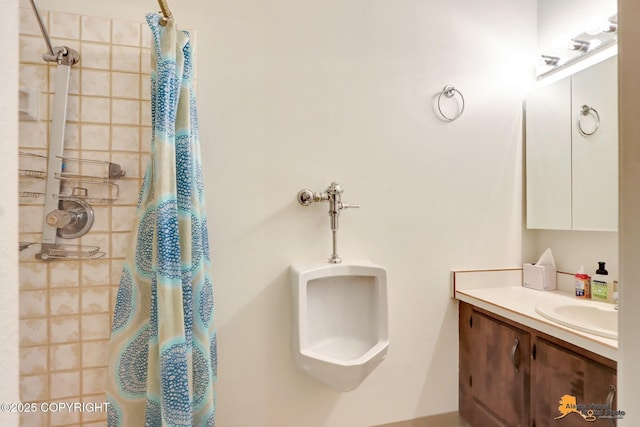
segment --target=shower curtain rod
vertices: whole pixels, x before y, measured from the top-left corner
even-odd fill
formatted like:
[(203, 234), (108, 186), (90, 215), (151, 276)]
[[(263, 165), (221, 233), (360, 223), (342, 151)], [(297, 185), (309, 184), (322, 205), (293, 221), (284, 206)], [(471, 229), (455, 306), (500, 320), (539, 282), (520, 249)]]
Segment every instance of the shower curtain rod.
[(169, 20), (173, 18), (172, 12), (170, 10), (168, 6), (168, 4), (166, 0), (158, 0), (159, 5), (163, 16), (160, 20), (160, 24), (164, 26), (165, 25), (166, 25)]

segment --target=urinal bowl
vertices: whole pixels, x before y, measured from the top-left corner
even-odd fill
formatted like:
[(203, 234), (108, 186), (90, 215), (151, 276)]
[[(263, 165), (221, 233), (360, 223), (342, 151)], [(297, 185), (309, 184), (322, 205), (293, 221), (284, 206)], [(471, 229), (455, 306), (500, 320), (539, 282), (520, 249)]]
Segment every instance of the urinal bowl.
[(388, 333), (386, 269), (366, 261), (345, 262), (340, 264), (320, 263), (295, 265), (291, 266), (294, 312), (292, 335), (293, 350), (297, 365), (306, 373), (330, 387), (340, 391), (354, 390), (385, 358), (389, 343)]

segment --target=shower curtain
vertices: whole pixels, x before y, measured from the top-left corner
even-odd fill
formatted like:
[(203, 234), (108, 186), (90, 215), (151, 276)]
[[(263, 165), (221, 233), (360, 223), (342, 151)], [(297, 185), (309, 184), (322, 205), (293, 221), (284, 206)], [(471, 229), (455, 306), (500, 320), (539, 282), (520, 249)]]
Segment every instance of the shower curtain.
[(148, 14), (147, 20), (153, 35), (151, 86), (152, 129), (151, 158), (145, 174), (138, 202), (137, 217), (132, 231), (129, 252), (124, 264), (114, 311), (107, 382), (108, 422), (109, 427), (215, 426), (214, 383), (217, 377), (216, 338), (213, 322), (213, 298), (198, 129), (193, 81), (192, 51), (188, 33), (177, 30), (172, 20), (165, 27), (159, 24), (160, 14)]

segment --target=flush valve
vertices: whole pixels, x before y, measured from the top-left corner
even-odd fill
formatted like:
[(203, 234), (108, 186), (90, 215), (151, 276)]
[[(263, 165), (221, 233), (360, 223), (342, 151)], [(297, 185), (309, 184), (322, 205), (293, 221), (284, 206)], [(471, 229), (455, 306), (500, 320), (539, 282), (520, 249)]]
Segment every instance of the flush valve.
[(332, 182), (325, 192), (314, 192), (308, 189), (299, 190), (297, 197), (298, 202), (304, 206), (308, 206), (314, 202), (329, 201), (329, 214), (331, 217), (331, 226), (333, 241), (333, 252), (329, 260), (330, 263), (340, 263), (341, 259), (337, 253), (337, 244), (338, 218), (341, 210), (351, 208), (359, 208), (359, 205), (350, 205), (341, 201), (341, 196), (344, 191), (337, 182)]

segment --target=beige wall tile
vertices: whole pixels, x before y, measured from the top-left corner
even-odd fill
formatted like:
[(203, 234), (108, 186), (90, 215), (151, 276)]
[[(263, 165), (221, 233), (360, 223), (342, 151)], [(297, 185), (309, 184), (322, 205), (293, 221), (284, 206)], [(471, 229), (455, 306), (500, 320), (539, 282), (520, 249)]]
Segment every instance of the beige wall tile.
[(96, 70), (82, 70), (81, 74), (82, 78), (81, 87), (81, 95), (110, 97), (110, 74), (108, 71)]
[(65, 149), (78, 149), (80, 142), (80, 130), (78, 124), (71, 123), (67, 123), (65, 127), (65, 134), (64, 143)]
[(133, 220), (135, 217), (137, 209), (135, 206), (112, 206), (111, 226), (113, 231), (130, 231), (132, 228)]
[(44, 411), (39, 411), (34, 412), (26, 412), (20, 413), (20, 427), (41, 427), (49, 425), (49, 413)]
[(50, 327), (51, 343), (66, 343), (79, 341), (80, 335), (80, 316), (61, 316), (59, 317), (53, 317), (49, 319)]
[(20, 86), (24, 86), (40, 92), (46, 92), (48, 89), (48, 68), (46, 64), (20, 64), (19, 81)]
[(119, 204), (133, 205), (137, 205), (140, 189), (138, 180), (125, 179), (119, 182), (120, 191)]
[(82, 121), (84, 122), (109, 124), (110, 119), (110, 108), (111, 102), (109, 98), (102, 98), (86, 96), (82, 98)]
[(38, 233), (42, 233), (42, 223), (44, 216), (44, 206), (21, 206), (19, 209), (20, 213), (19, 224), (19, 232), (24, 233), (34, 232)]
[(31, 148), (33, 147), (38, 148), (47, 148), (48, 128), (46, 122), (38, 121), (40, 122), (32, 121), (21, 121), (19, 124), (19, 141), (20, 147)]
[(20, 346), (43, 345), (48, 343), (47, 324), (47, 319), (24, 319), (19, 322)]
[(109, 302), (110, 294), (110, 286), (95, 286), (97, 287), (86, 288), (82, 290), (82, 304), (81, 302), (82, 313), (94, 313), (109, 312), (110, 310)]
[[(19, 30), (20, 34), (27, 34), (41, 37), (41, 31), (39, 27), (36, 19), (34, 13), (30, 7), (28, 8), (19, 8)], [(48, 25), (49, 11), (40, 10), (40, 14), (45, 24)]]
[(151, 57), (152, 53), (151, 49), (141, 49), (141, 66), (140, 71), (143, 75), (147, 76), (147, 84), (150, 85), (150, 80), (149, 75), (151, 72)]
[(117, 233), (113, 232), (111, 237), (112, 257), (115, 258), (124, 258), (126, 255), (130, 244), (131, 244), (130, 232), (124, 233)]
[(74, 371), (72, 372), (56, 372), (51, 374), (50, 393), (50, 399), (57, 399), (76, 396), (80, 395), (80, 371)]
[(108, 18), (97, 17), (81, 16), (81, 40), (86, 41), (101, 42), (106, 43), (110, 42), (111, 36), (111, 22)]
[(81, 353), (81, 348), (80, 343), (67, 344), (51, 345), (50, 350), (50, 357), (49, 359), (51, 371), (58, 371), (65, 370), (80, 369)]
[[(106, 401), (106, 397), (104, 393), (93, 395), (83, 397), (82, 401), (85, 403), (92, 402), (96, 410), (92, 412), (83, 412), (82, 414), (83, 426), (88, 426), (94, 424), (87, 424), (87, 422), (104, 421), (107, 417), (107, 405), (103, 405)], [(99, 425), (105, 425), (103, 424), (96, 424)]]
[[(146, 153), (150, 152), (151, 143), (152, 137), (152, 130), (150, 126), (143, 126), (141, 130), (141, 147), (140, 149), (142, 153)], [(142, 161), (143, 171), (148, 161)]]
[(111, 75), (111, 85), (112, 89), (111, 96), (118, 98), (125, 98), (140, 99), (140, 75), (136, 73), (113, 72)]
[(117, 45), (140, 46), (141, 24), (134, 22), (119, 20), (112, 20), (112, 43)]
[(143, 48), (151, 48), (153, 45), (153, 40), (151, 31), (147, 24), (143, 24), (142, 26), (142, 30), (141, 45)]
[(112, 107), (111, 118), (113, 124), (130, 125), (140, 125), (140, 102), (136, 100), (113, 99), (111, 103)]
[(38, 290), (36, 291), (20, 291), (20, 295), (19, 299), (20, 307), (19, 313), (21, 318), (43, 317), (47, 316), (47, 290)]
[(103, 393), (105, 390), (105, 385), (106, 375), (107, 369), (103, 367), (101, 368), (84, 369), (82, 372), (82, 388), (83, 394), (92, 394)]
[[(111, 284), (117, 288), (119, 284), (122, 273), (123, 263), (124, 265), (124, 259), (111, 259), (111, 280), (112, 280)], [(130, 233), (126, 233), (127, 237)]]
[(50, 287), (74, 287), (78, 286), (79, 282), (80, 262), (76, 261), (57, 261), (54, 263), (49, 264), (50, 278)]
[[(80, 119), (80, 97), (76, 95), (69, 95), (67, 101), (67, 122), (78, 122)], [(51, 108), (53, 114), (53, 105)], [(53, 97), (50, 98), (53, 100)]]
[(119, 71), (139, 73), (140, 71), (140, 48), (136, 47), (118, 46), (112, 46), (111, 67), (113, 71)]
[(46, 49), (45, 45), (41, 36), (20, 35), (19, 40), (19, 58), (21, 63), (27, 63), (42, 64), (43, 60), (42, 56)]
[(151, 126), (152, 122), (151, 113), (151, 102), (149, 101), (142, 101), (141, 104), (141, 124), (144, 126)]
[(82, 315), (81, 336), (83, 340), (109, 339), (111, 331), (110, 316), (108, 312), (103, 314), (96, 314)]
[(20, 375), (38, 374), (48, 372), (48, 346), (39, 346), (37, 347), (26, 347), (20, 348)]
[(83, 42), (81, 45), (81, 52), (82, 60), (81, 64), (84, 69), (92, 69), (109, 70), (111, 65), (111, 45), (94, 43)]
[(46, 287), (47, 283), (47, 274), (46, 265), (41, 262), (31, 262), (27, 263), (21, 263), (19, 270), (20, 289), (41, 289)]
[(43, 401), (48, 399), (48, 374), (41, 374), (37, 375), (22, 376), (20, 379), (20, 396), (22, 402), (26, 402)]
[(95, 204), (92, 206), (94, 210), (94, 223), (92, 227), (91, 232), (109, 232), (109, 220), (111, 215), (109, 206), (102, 206)]
[(71, 14), (54, 11), (55, 12), (50, 12), (49, 33), (52, 38), (57, 38), (72, 39), (76, 40), (80, 38), (80, 16), (78, 15)]
[(49, 305), (51, 315), (62, 315), (75, 314), (79, 313), (79, 291), (76, 287), (75, 289), (52, 289), (49, 293)]
[(105, 367), (108, 363), (108, 358), (109, 340), (100, 340), (96, 341), (82, 341), (82, 357), (83, 367), (87, 368), (90, 367)]
[(140, 75), (141, 98), (143, 100), (149, 100), (151, 99), (150, 92), (151, 91), (150, 76), (147, 74)]
[(109, 149), (110, 133), (110, 129), (108, 125), (94, 124), (83, 124), (81, 126), (81, 143), (83, 149), (96, 150), (105, 150)]
[[(62, 409), (55, 412), (50, 412), (50, 422), (51, 427), (65, 427), (76, 424), (80, 422), (81, 413), (80, 411), (66, 410)], [(60, 403), (65, 402), (71, 404), (81, 401), (79, 397), (72, 397), (74, 398), (62, 399), (56, 399), (51, 401), (51, 403)], [(78, 385), (79, 383), (79, 374), (78, 376)]]
[(112, 150), (119, 151), (125, 151), (138, 152), (140, 148), (140, 128), (137, 126), (120, 126), (114, 125), (111, 127), (112, 135), (111, 144)]

